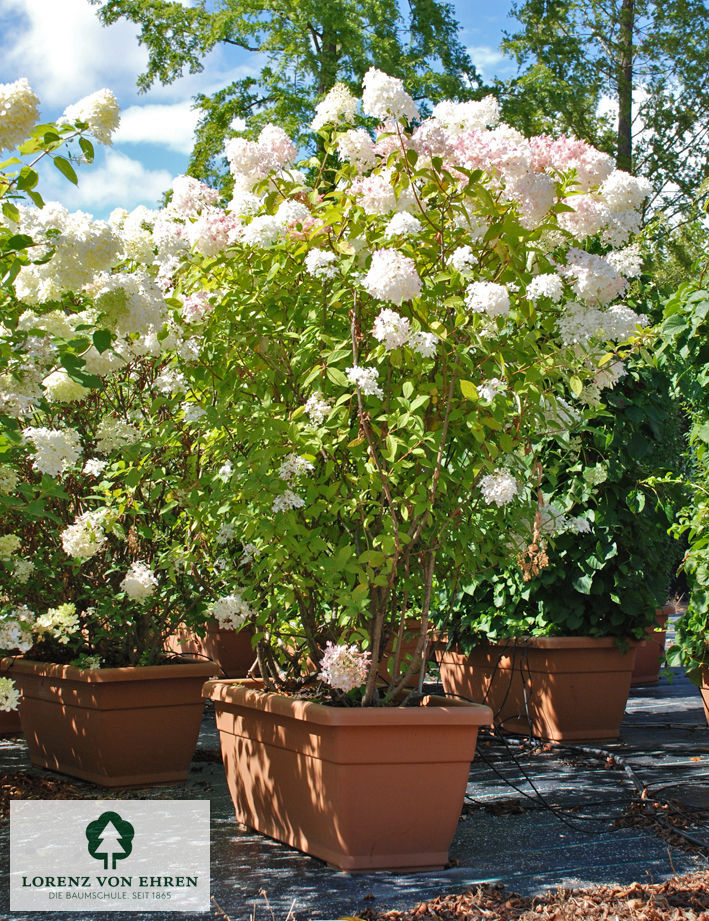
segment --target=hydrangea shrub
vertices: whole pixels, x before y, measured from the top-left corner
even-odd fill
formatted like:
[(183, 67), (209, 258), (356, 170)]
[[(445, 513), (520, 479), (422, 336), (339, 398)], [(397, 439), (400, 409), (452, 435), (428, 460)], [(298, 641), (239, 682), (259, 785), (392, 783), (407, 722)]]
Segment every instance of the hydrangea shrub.
[[(527, 138), (500, 122), (495, 101), (440, 103), (424, 121), (400, 81), (371, 69), (360, 102), (340, 85), (321, 102), (314, 125), (322, 154), (297, 164), (297, 148), (278, 126), (266, 125), (256, 141), (234, 136), (225, 149), (234, 180), (230, 201), (190, 177), (177, 177), (167, 208), (114, 212), (105, 223), (40, 200), (26, 171), (5, 182), (3, 289), (7, 309), (0, 335), (0, 479), (4, 537), (16, 537), (0, 559), (6, 630), (66, 645), (94, 664), (155, 661), (169, 625), (211, 616), (231, 628), (251, 624), (265, 684), (299, 689), (323, 681), (335, 699), (366, 704), (396, 699), (425, 654), (433, 591), (509, 561), (512, 539), (533, 538), (544, 504), (533, 447), (542, 432), (563, 439), (604, 387), (613, 386), (625, 370), (611, 346), (638, 334), (645, 320), (619, 301), (637, 261), (632, 242), (646, 190), (642, 181), (614, 169), (609, 157), (572, 138)], [(72, 163), (55, 152), (71, 136), (84, 146), (110, 138), (111, 101), (101, 93), (69, 110), (74, 126), (38, 129), (23, 152), (43, 151), (72, 179)], [(379, 680), (380, 663), (414, 617), (420, 624), (416, 641), (385, 688)], [(35, 116), (22, 85), (6, 131), (10, 144)], [(16, 575), (37, 569), (24, 583)]]

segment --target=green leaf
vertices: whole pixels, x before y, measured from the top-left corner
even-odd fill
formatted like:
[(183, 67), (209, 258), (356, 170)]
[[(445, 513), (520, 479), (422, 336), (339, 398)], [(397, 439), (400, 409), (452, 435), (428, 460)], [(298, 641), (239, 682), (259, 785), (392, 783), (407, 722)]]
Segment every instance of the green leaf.
[(53, 161), (56, 168), (71, 182), (76, 185), (78, 184), (78, 178), (73, 168), (70, 163), (66, 158), (59, 156), (54, 156)]
[(94, 158), (94, 148), (90, 141), (84, 137), (79, 137), (79, 144), (86, 160), (89, 163), (93, 162)]
[(582, 392), (583, 388), (582, 381), (576, 375), (572, 375), (569, 381), (569, 385), (572, 393), (578, 398)]
[(92, 336), (92, 340), (97, 352), (102, 353), (110, 347), (111, 343), (111, 333), (105, 329), (97, 329)]
[(460, 388), (463, 396), (467, 399), (476, 401), (480, 398), (476, 387), (470, 380), (460, 380)]
[(8, 220), (18, 223), (20, 219), (20, 213), (18, 209), (15, 205), (8, 201), (9, 202), (3, 202), (2, 207), (3, 213)]

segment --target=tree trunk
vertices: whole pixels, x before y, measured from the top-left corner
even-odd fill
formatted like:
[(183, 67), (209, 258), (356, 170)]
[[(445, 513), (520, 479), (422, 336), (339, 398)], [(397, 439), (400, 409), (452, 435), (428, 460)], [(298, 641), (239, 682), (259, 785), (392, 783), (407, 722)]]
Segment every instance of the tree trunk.
[(633, 82), (633, 44), (635, 11), (634, 6), (634, 0), (623, 0), (620, 15), (620, 29), (618, 69), (618, 96), (619, 110), (616, 165), (620, 169), (632, 172), (632, 104)]

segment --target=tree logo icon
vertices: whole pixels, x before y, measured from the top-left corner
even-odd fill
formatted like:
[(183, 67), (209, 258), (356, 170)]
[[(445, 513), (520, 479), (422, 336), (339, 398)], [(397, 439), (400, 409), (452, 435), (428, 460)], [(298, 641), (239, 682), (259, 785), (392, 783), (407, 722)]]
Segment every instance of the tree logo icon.
[(134, 834), (134, 827), (116, 812), (106, 811), (98, 818), (88, 824), (85, 831), (88, 842), (88, 850), (90, 855), (96, 859), (103, 861), (104, 869), (116, 869), (116, 861), (127, 858), (131, 854)]

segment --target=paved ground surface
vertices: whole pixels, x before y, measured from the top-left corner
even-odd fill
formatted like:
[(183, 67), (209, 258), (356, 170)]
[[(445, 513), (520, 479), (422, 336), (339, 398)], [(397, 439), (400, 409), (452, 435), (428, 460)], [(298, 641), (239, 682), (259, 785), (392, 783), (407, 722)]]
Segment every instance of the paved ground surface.
[[(485, 737), (481, 741), (470, 774), (467, 800), (450, 853), (453, 866), (441, 872), (398, 875), (389, 873), (345, 874), (235, 824), (224, 778), (212, 713), (207, 711), (187, 787), (131, 791), (126, 798), (210, 798), (212, 821), (212, 917), (224, 921), (277, 921), (339, 918), (369, 908), (402, 908), (443, 893), (459, 891), (479, 882), (501, 882), (519, 893), (530, 895), (561, 884), (575, 885), (667, 879), (670, 875), (709, 866), (706, 858), (666, 839), (662, 827), (636, 812), (637, 784), (648, 786), (650, 798), (675, 805), (659, 807), (709, 844), (709, 734), (698, 691), (678, 672), (673, 683), (663, 678), (657, 686), (632, 690), (619, 741), (595, 752)], [(137, 919), (139, 913), (10, 913), (6, 883), (0, 887), (0, 918), (15, 921), (69, 921), (75, 919)], [(0, 740), (0, 773), (29, 772), (35, 777), (57, 779), (57, 775), (30, 767), (23, 739)], [(6, 881), (9, 868), (8, 821), (0, 820), (0, 878)], [(205, 914), (148, 913), (148, 919), (205, 918)], [(103, 790), (72, 780), (83, 796), (101, 798)]]

